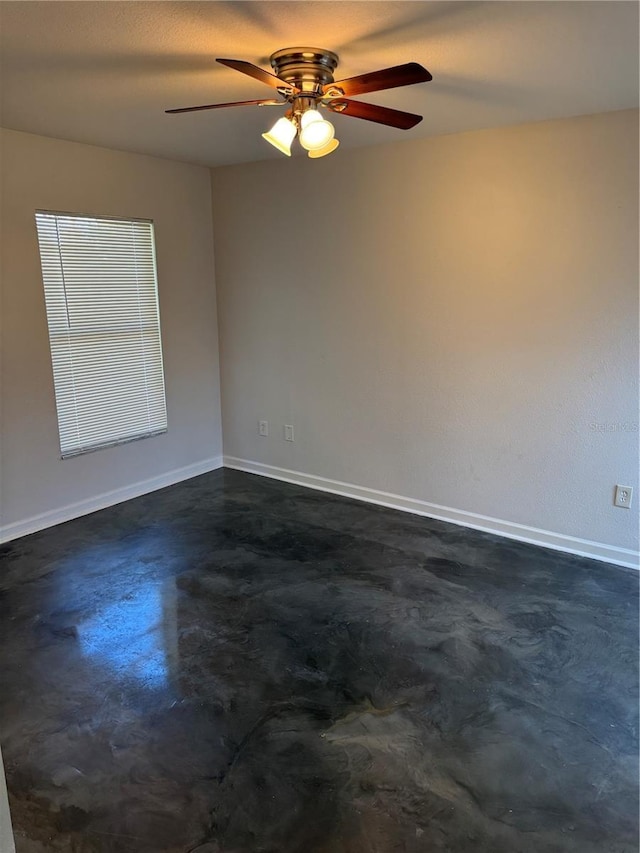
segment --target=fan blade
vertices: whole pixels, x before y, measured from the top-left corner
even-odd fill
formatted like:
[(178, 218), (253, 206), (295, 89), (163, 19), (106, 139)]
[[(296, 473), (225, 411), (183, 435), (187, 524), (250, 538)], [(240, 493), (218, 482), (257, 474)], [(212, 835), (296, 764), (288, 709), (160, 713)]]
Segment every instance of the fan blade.
[(346, 97), (372, 92), (424, 82), (432, 80), (430, 72), (418, 63), (413, 62), (357, 76), (325, 85), (323, 91), (328, 92), (336, 88), (340, 89)]
[(216, 61), (226, 66), (245, 74), (265, 84), (277, 89), (297, 90), (293, 85), (280, 79), (274, 75), (263, 70), (263, 69), (248, 62), (240, 60), (218, 58)]
[(422, 120), (422, 116), (367, 103), (339, 98), (325, 104), (331, 111), (405, 130), (412, 128)]
[(251, 100), (236, 102), (214, 104), (165, 110), (165, 113), (171, 114), (222, 108), (239, 106), (256, 105), (260, 106), (267, 105), (285, 105), (286, 102), (275, 99), (260, 99), (258, 100)]

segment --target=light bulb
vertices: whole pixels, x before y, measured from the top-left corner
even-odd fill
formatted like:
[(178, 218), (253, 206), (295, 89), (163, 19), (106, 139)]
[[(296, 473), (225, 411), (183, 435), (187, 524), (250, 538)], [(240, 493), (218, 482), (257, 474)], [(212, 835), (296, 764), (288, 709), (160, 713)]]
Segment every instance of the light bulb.
[(279, 118), (268, 133), (263, 133), (262, 137), (285, 155), (291, 156), (291, 145), (296, 135), (297, 130), (295, 124), (284, 116)]
[(328, 121), (322, 118), (321, 114), (316, 109), (311, 109), (302, 114), (301, 121), (301, 129), (299, 140), (302, 147), (309, 151), (315, 151), (324, 148), (332, 139), (335, 133), (333, 125)]
[(334, 137), (323, 148), (311, 150), (307, 153), (309, 158), (318, 158), (323, 157), (333, 152), (339, 145), (339, 140)]

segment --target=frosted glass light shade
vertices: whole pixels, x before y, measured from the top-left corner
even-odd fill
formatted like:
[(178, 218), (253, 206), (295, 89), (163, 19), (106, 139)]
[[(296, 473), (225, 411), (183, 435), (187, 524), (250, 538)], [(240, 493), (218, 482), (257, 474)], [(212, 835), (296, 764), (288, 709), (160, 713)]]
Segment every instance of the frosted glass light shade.
[(301, 123), (301, 128), (303, 129), (308, 126), (311, 122), (318, 121), (322, 121), (323, 117), (319, 111), (315, 109), (307, 109), (302, 115), (300, 123)]
[(308, 151), (314, 151), (324, 148), (333, 138), (335, 131), (333, 125), (328, 121), (322, 118), (321, 114), (315, 109), (305, 111), (301, 118), (300, 144)]
[(296, 125), (284, 116), (278, 119), (269, 132), (262, 134), (262, 137), (285, 155), (291, 156), (291, 145), (296, 135)]
[(308, 157), (314, 159), (318, 158), (323, 157), (333, 152), (339, 145), (339, 140), (334, 137), (323, 147), (319, 149), (311, 150), (308, 153)]

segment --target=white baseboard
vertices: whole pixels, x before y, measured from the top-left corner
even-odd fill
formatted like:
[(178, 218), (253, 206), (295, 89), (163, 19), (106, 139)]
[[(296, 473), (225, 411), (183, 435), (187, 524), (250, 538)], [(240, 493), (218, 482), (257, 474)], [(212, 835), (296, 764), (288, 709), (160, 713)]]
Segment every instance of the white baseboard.
[(219, 468), (223, 465), (222, 457), (218, 456), (169, 471), (155, 477), (141, 481), (44, 513), (0, 527), (0, 543), (9, 541), (125, 501)]
[(635, 551), (540, 529), (381, 491), (305, 473), (229, 456), (211, 458), (114, 490), (26, 519), (0, 527), (0, 544), (154, 491), (219, 468), (223, 466), (395, 509), (452, 523), (527, 543), (635, 569), (639, 569), (640, 555)]
[(295, 484), (455, 524), (531, 544), (634, 569), (639, 569), (640, 553), (631, 550), (544, 530), (398, 495), (291, 470), (224, 455), (224, 466), (230, 468)]

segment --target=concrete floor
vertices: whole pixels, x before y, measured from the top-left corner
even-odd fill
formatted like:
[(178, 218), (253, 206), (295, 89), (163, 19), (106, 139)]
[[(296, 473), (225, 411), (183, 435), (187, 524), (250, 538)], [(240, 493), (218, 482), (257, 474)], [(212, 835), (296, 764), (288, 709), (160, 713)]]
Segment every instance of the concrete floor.
[(638, 573), (232, 471), (218, 471), (3, 546), (0, 609), (0, 730), (18, 853), (122, 851), (141, 853), (432, 853), (635, 853), (638, 849)]

